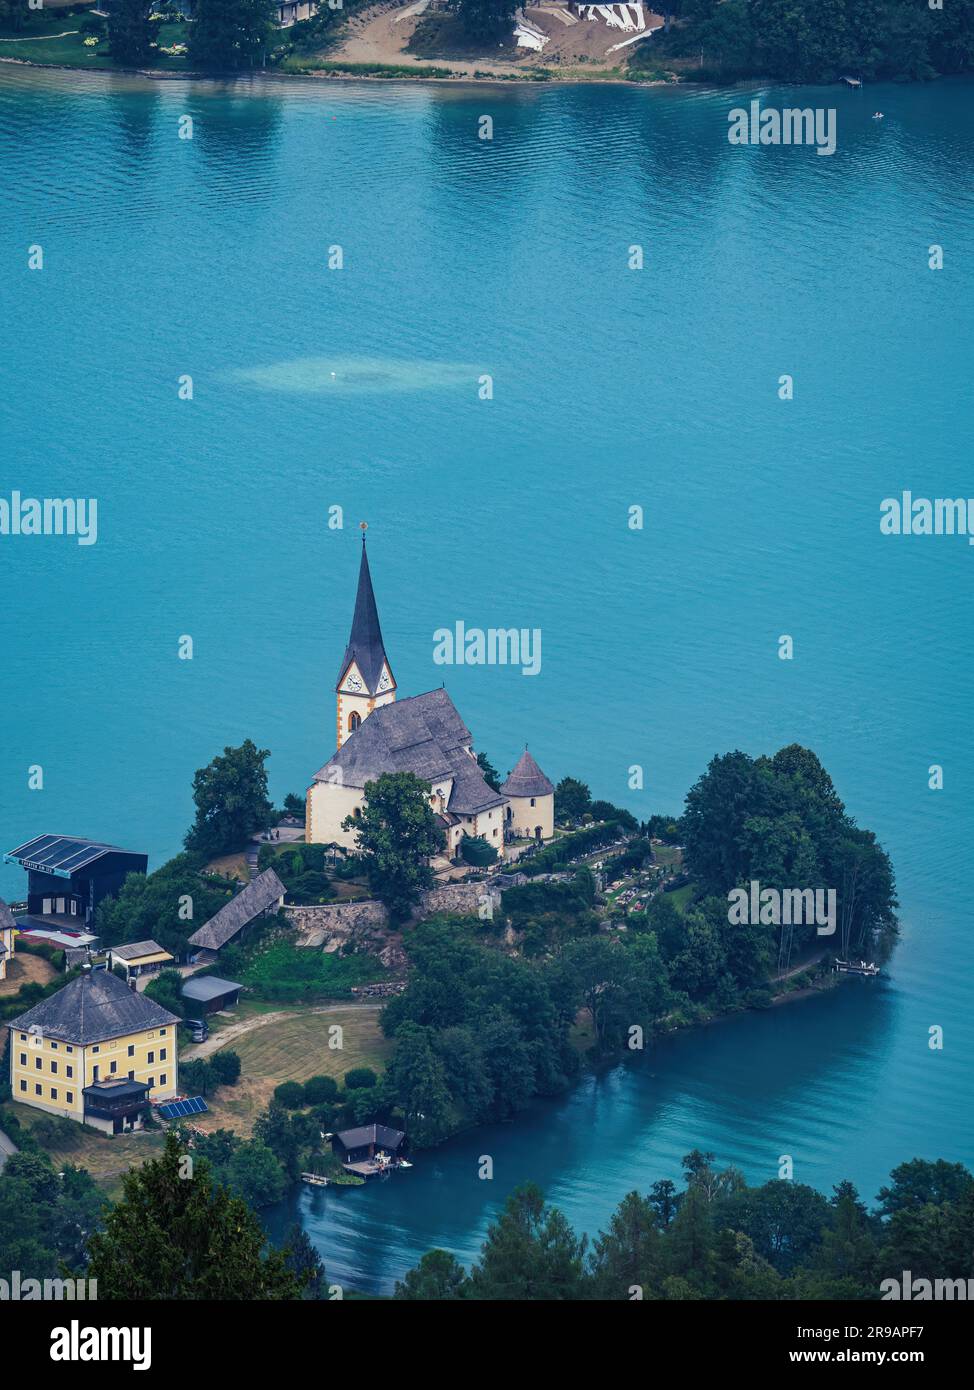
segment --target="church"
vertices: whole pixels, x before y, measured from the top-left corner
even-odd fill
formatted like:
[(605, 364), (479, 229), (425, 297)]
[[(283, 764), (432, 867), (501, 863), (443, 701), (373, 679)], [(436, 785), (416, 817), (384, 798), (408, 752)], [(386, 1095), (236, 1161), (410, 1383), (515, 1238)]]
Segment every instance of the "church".
[(503, 857), (505, 843), (516, 839), (549, 840), (554, 834), (554, 788), (527, 749), (498, 792), (487, 785), (473, 749), (473, 737), (444, 687), (411, 697), (397, 698), (397, 686), (383, 641), (369, 567), (364, 530), (357, 593), (350, 636), (341, 661), (336, 686), (336, 751), (314, 776), (306, 801), (306, 838), (309, 843), (336, 843), (353, 850), (356, 840), (354, 830), (343, 829), (344, 818), (362, 815), (365, 785), (383, 773), (412, 772), (431, 785), (431, 804), (446, 838), (446, 856), (456, 858), (464, 835), (482, 837)]

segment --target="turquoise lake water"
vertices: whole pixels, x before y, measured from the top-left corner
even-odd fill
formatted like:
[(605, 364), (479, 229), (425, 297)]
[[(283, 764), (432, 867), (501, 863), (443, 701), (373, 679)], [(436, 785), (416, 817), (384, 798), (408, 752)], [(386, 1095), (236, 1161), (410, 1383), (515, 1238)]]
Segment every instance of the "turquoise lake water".
[[(838, 150), (731, 148), (726, 116), (741, 94), (606, 87), (503, 89), (314, 82), (197, 85), (0, 68), (0, 495), (97, 497), (99, 541), (86, 548), (65, 537), (0, 537), (1, 848), (48, 829), (106, 839), (168, 858), (190, 820), (192, 771), (247, 735), (269, 750), (273, 794), (302, 789), (334, 747), (333, 684), (351, 616), (360, 519), (365, 519), (386, 644), (403, 694), (446, 684), (481, 747), (504, 772), (526, 742), (551, 777), (573, 773), (640, 814), (675, 809), (714, 753), (738, 747), (757, 754), (796, 740), (816, 749), (853, 814), (881, 837), (897, 868), (904, 935), (886, 979), (680, 1036), (503, 1129), (476, 1132), (423, 1157), (412, 1172), (361, 1191), (294, 1196), (334, 1278), (380, 1290), (434, 1243), (472, 1257), (488, 1220), (513, 1184), (534, 1177), (580, 1229), (594, 1232), (626, 1191), (678, 1173), (681, 1153), (703, 1146), (756, 1180), (776, 1176), (778, 1155), (793, 1154), (797, 1179), (826, 1188), (848, 1175), (870, 1199), (893, 1164), (917, 1155), (974, 1161), (971, 901), (972, 550), (962, 537), (881, 537), (882, 497), (971, 495), (972, 83), (866, 89), (762, 89), (762, 103), (837, 107)], [(542, 629), (543, 671), (434, 666), (432, 633), (455, 623)], [(23, 876), (0, 868), (0, 894), (20, 896)], [(477, 1180), (479, 1155), (495, 1158), (494, 1182)], [(930, 764), (944, 765), (944, 790), (927, 790)], [(44, 270), (27, 270), (28, 246), (43, 246)], [(494, 141), (477, 140), (480, 115), (494, 117)], [(45, 789), (27, 790), (28, 767), (41, 764)], [(633, 763), (645, 768), (644, 792), (626, 786)], [(927, 269), (930, 245), (944, 246), (944, 270)], [(784, 373), (795, 376), (795, 400), (776, 397)], [(795, 638), (795, 660), (776, 657), (783, 633)], [(194, 637), (194, 660), (176, 659), (181, 635)], [(931, 1025), (944, 1027), (944, 1051), (927, 1048)], [(632, 505), (644, 507), (644, 530), (627, 529)], [(193, 376), (194, 400), (177, 398), (181, 375)], [(345, 529), (327, 529), (332, 506), (344, 507)], [(194, 117), (194, 139), (178, 139), (180, 116)], [(639, 244), (646, 268), (628, 269), (629, 247)], [(344, 269), (327, 270), (331, 246), (343, 248)], [(493, 400), (478, 399), (481, 375), (493, 377)]]

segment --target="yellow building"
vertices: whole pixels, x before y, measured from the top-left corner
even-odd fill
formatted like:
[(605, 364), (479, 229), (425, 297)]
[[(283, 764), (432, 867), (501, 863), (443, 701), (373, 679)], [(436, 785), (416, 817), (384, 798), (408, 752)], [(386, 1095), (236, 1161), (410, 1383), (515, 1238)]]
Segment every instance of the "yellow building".
[(141, 1127), (146, 1100), (161, 1101), (177, 1094), (177, 1018), (106, 970), (88, 971), (7, 1025), (10, 1039), (10, 1081), (14, 1100), (52, 1114), (76, 1120), (113, 1134)]
[(431, 785), (430, 802), (444, 833), (447, 856), (457, 856), (463, 836), (481, 837), (503, 857), (505, 840), (525, 836), (544, 840), (553, 836), (553, 787), (532, 758), (528, 768), (523, 758), (511, 776), (517, 791), (513, 799), (489, 786), (478, 763), (471, 734), (444, 687), (400, 700), (383, 641), (363, 536), (363, 545), (352, 628), (336, 682), (336, 751), (314, 776), (306, 801), (306, 840), (310, 843), (336, 843), (354, 850), (358, 836), (342, 825), (346, 817), (358, 818), (365, 803), (364, 786), (384, 773), (412, 772)]
[(0, 982), (6, 978), (7, 966), (8, 961), (13, 958), (14, 950), (15, 921), (8, 905), (4, 900), (0, 898)]

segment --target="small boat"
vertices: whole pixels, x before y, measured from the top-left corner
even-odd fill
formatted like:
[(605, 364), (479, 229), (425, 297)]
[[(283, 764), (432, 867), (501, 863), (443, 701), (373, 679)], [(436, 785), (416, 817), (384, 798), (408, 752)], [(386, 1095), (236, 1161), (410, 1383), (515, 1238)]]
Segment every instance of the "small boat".
[(301, 1174), (302, 1181), (310, 1185), (323, 1187), (329, 1185), (329, 1180), (326, 1176), (316, 1173), (306, 1172)]
[(398, 1167), (408, 1169), (412, 1168), (414, 1165), (410, 1162), (404, 1159), (400, 1159), (398, 1163)]
[(839, 973), (846, 973), (866, 977), (874, 977), (880, 975), (880, 968), (874, 963), (861, 961), (847, 961), (836, 959), (835, 964), (835, 970)]
[(875, 120), (882, 120), (884, 117), (884, 113), (878, 111), (873, 114), (872, 119)]

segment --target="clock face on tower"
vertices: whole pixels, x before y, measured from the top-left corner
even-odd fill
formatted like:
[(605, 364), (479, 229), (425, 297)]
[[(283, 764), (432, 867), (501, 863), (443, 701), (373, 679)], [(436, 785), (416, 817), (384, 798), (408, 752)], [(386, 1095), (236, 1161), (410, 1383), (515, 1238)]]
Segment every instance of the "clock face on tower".
[(350, 691), (359, 692), (363, 690), (363, 683), (361, 679), (353, 673), (348, 675), (345, 682), (345, 688)]
[(384, 667), (377, 686), (377, 691), (382, 692), (391, 688), (392, 683), (388, 670)]

